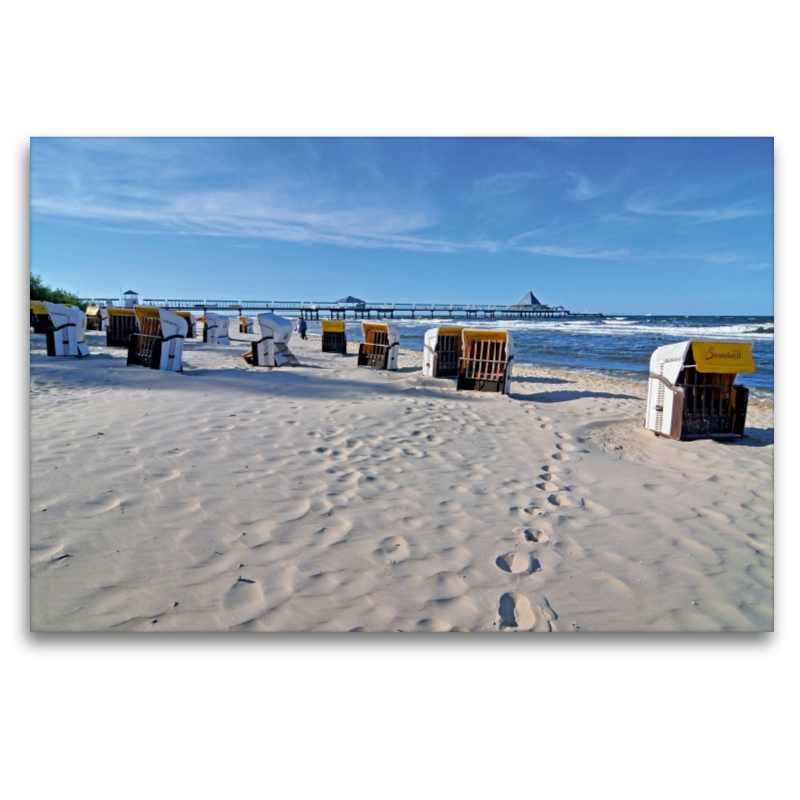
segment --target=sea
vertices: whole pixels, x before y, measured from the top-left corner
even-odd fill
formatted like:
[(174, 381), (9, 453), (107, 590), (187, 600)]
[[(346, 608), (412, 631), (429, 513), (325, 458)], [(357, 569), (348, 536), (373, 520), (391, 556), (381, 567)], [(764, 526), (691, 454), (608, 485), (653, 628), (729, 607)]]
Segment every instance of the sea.
[[(424, 331), (435, 326), (455, 325), (476, 328), (508, 330), (513, 336), (515, 359), (517, 364), (570, 370), (647, 384), (650, 358), (655, 349), (668, 344), (691, 339), (745, 341), (753, 342), (754, 373), (740, 375), (736, 381), (751, 388), (751, 399), (772, 402), (774, 398), (774, 316), (678, 316), (644, 315), (640, 316), (607, 316), (600, 318), (516, 320), (470, 320), (442, 318), (429, 318), (382, 320), (399, 328), (401, 348), (423, 352)], [(347, 320), (346, 331), (349, 340), (363, 341), (361, 321)], [(309, 320), (309, 333), (320, 332), (320, 322)]]

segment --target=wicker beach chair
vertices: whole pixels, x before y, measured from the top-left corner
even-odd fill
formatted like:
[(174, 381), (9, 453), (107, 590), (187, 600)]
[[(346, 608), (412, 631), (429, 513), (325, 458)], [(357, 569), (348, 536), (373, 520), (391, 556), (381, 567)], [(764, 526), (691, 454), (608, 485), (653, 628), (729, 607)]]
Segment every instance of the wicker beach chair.
[(139, 327), (139, 331), (131, 336), (129, 345), (127, 365), (138, 365), (153, 369), (181, 372), (183, 344), (188, 327), (186, 319), (164, 309), (136, 306), (135, 311)]
[(506, 331), (486, 330), (469, 330), (465, 329), (462, 334), (462, 346), (463, 354), (459, 361), (456, 389), (461, 390), (508, 393), (511, 381), (513, 354), (513, 340), (511, 334)]
[(260, 332), (260, 338), (253, 341), (251, 350), (241, 355), (251, 366), (264, 367), (300, 366), (299, 362), (288, 347), (293, 331), (291, 320), (271, 313), (257, 315)]
[(45, 333), (53, 326), (46, 308), (43, 302), (35, 300), (30, 300), (30, 327), (32, 327), (34, 333)]
[(362, 322), (364, 342), (359, 345), (358, 366), (364, 366), (378, 369), (393, 370), (397, 369), (399, 345), (399, 331), (394, 327), (387, 324), (367, 322)]
[(463, 327), (438, 327), (427, 330), (424, 337), (422, 374), (429, 377), (454, 377), (458, 376), (459, 362), (463, 354)]
[(203, 342), (210, 344), (226, 345), (230, 344), (229, 335), (229, 331), (230, 317), (208, 312), (205, 315), (205, 323), (203, 335)]
[(84, 357), (89, 355), (89, 350), (85, 340), (87, 322), (86, 315), (81, 309), (72, 306), (56, 304), (45, 301), (44, 304), (51, 322), (51, 327), (46, 332), (47, 356), (67, 356)]
[(347, 342), (345, 328), (345, 322), (341, 320), (323, 320), (321, 323), (322, 330), (321, 343), (321, 351), (345, 354), (347, 353)]
[(644, 426), (659, 435), (678, 440), (705, 438), (743, 438), (749, 394), (748, 388), (734, 383), (737, 374), (755, 372), (752, 354), (752, 342), (710, 341), (690, 340), (657, 348), (651, 356), (646, 415)]

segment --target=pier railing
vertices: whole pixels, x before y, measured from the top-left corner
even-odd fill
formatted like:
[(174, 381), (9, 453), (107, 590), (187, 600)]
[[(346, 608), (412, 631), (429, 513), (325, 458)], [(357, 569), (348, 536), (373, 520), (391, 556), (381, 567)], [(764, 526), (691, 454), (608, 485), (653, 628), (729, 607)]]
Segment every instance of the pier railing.
[[(147, 298), (139, 301), (140, 305), (196, 312), (209, 310), (237, 312), (241, 314), (245, 311), (269, 311), (292, 312), (309, 319), (329, 318), (334, 319), (356, 319), (410, 317), (485, 319), (509, 319), (603, 317), (601, 313), (574, 313), (562, 307), (483, 304), (441, 304), (425, 303), (353, 302), (262, 300), (192, 299)], [(81, 302), (102, 307), (119, 304), (114, 300), (95, 298), (82, 298)]]

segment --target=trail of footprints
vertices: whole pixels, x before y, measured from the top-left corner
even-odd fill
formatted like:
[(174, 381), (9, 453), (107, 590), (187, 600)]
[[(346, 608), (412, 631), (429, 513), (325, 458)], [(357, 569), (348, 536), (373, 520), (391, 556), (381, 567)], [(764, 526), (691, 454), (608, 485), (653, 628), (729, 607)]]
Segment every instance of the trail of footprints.
[[(574, 459), (580, 461), (579, 448), (571, 442), (571, 434), (555, 430), (551, 418), (544, 416), (535, 416), (542, 429), (553, 432), (558, 440), (550, 457), (555, 463), (544, 464), (536, 488), (545, 495), (541, 501), (535, 500), (521, 511), (530, 518), (529, 524), (515, 527), (512, 531), (520, 538), (514, 550), (497, 556), (495, 563), (498, 568), (510, 574), (515, 581), (542, 571), (542, 564), (536, 545), (543, 545), (541, 558), (565, 557), (549, 545), (553, 527), (547, 516), (575, 505), (585, 510), (602, 515), (606, 510), (596, 502), (582, 498), (577, 504), (570, 496), (570, 469), (564, 464)], [(515, 589), (502, 594), (498, 608), (500, 630), (553, 631), (558, 615), (551, 607), (546, 597), (540, 594), (532, 596)], [(513, 507), (512, 512), (521, 510)]]

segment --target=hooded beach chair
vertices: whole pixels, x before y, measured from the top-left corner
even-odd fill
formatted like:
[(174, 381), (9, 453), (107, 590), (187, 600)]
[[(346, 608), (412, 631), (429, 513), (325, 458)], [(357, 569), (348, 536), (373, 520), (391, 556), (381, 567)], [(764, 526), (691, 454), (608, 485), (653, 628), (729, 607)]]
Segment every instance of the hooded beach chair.
[(228, 339), (230, 318), (225, 316), (207, 312), (205, 315), (205, 323), (203, 335), (203, 342), (210, 344), (229, 345), (231, 340)]
[(364, 342), (359, 345), (358, 366), (365, 366), (379, 369), (396, 370), (397, 366), (399, 346), (399, 331), (394, 327), (382, 323), (362, 322)]
[(755, 372), (752, 354), (752, 342), (712, 341), (691, 340), (660, 347), (651, 355), (646, 417), (644, 427), (671, 439), (724, 438), (743, 438), (749, 392), (746, 387), (734, 384), (737, 374)]
[(51, 303), (45, 301), (44, 304), (51, 322), (51, 328), (46, 331), (47, 356), (73, 356), (82, 357), (90, 355), (85, 339), (87, 320), (86, 315), (82, 310), (76, 307)]
[(106, 343), (107, 347), (128, 347), (130, 343), (130, 337), (137, 332), (138, 328), (136, 317), (135, 309), (109, 308), (107, 312)]
[(35, 300), (30, 300), (30, 325), (33, 329), (33, 333), (46, 333), (51, 327), (51, 321), (46, 307), (43, 302)]
[(174, 313), (178, 316), (186, 320), (187, 324), (187, 332), (185, 338), (187, 339), (196, 337), (196, 324), (197, 320), (192, 313), (183, 311), (175, 311)]
[(459, 362), (463, 354), (463, 327), (439, 327), (427, 330), (424, 336), (423, 361), (422, 372), (424, 376), (433, 377), (454, 377), (458, 375)]
[(513, 351), (513, 340), (511, 334), (506, 331), (488, 330), (471, 330), (465, 329), (462, 333), (462, 346), (463, 354), (459, 361), (456, 389), (461, 390), (508, 393), (512, 371)]
[(345, 328), (345, 322), (341, 320), (324, 320), (321, 322), (322, 332), (321, 351), (345, 354), (347, 353), (347, 344)]
[(241, 355), (246, 361), (253, 366), (271, 367), (290, 366), (301, 366), (294, 355), (287, 347), (293, 332), (293, 327), (290, 320), (272, 313), (258, 314), (258, 323), (261, 337), (253, 341), (251, 350)]
[(183, 345), (188, 326), (186, 319), (164, 309), (136, 306), (135, 311), (139, 327), (139, 331), (131, 336), (128, 352), (127, 365), (138, 365), (154, 369), (173, 371), (181, 371), (181, 364)]
[(87, 322), (87, 330), (91, 330), (102, 331), (106, 330), (104, 323), (107, 319), (107, 313), (105, 309), (95, 306), (88, 306), (86, 310)]
[(247, 317), (243, 315), (239, 317), (239, 332), (242, 333), (251, 334), (255, 333), (255, 317)]

